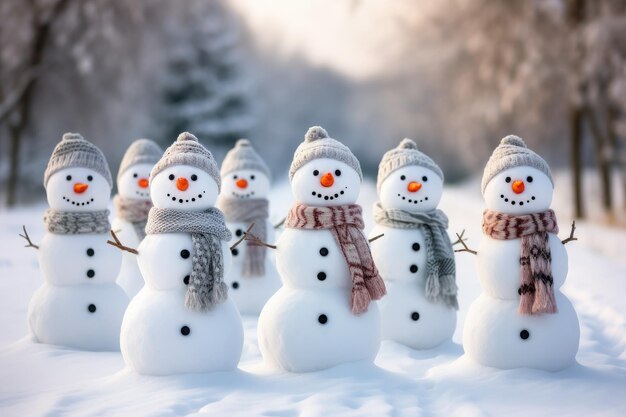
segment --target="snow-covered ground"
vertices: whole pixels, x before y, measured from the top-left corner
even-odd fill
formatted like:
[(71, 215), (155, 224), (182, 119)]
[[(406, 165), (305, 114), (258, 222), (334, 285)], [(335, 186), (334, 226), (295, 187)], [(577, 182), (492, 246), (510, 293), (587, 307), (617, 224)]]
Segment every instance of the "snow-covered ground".
[[(42, 280), (34, 250), (22, 248), (23, 243), (17, 235), (25, 223), (35, 243), (44, 234), (41, 218), (45, 205), (0, 212), (0, 416), (104, 416), (176, 416), (180, 415), (249, 416), (543, 416), (626, 416), (626, 271), (626, 231), (582, 223), (577, 231), (579, 241), (566, 245), (569, 252), (569, 275), (563, 290), (575, 306), (581, 322), (581, 344), (575, 367), (556, 373), (528, 370), (499, 371), (479, 366), (464, 358), (461, 344), (464, 317), (471, 302), (481, 292), (471, 255), (457, 254), (461, 306), (455, 340), (435, 350), (418, 352), (391, 342), (384, 342), (374, 366), (360, 363), (350, 364), (321, 372), (297, 375), (278, 372), (263, 366), (256, 339), (256, 319), (244, 317), (246, 340), (239, 372), (168, 377), (145, 377), (126, 370), (120, 354), (83, 352), (33, 343), (27, 335), (26, 313), (29, 299)], [(441, 206), (451, 218), (451, 232), (466, 229), (469, 245), (476, 246), (480, 235), (482, 204), (476, 181), (463, 186), (446, 188)], [(276, 221), (285, 214), (290, 204), (291, 192), (285, 184), (273, 190), (272, 216)], [(563, 237), (569, 232), (570, 213), (565, 197), (554, 202)], [(371, 227), (371, 205), (375, 198), (375, 188), (367, 183), (360, 200), (365, 209), (367, 225)], [(557, 189), (567, 187), (567, 178), (557, 178)]]

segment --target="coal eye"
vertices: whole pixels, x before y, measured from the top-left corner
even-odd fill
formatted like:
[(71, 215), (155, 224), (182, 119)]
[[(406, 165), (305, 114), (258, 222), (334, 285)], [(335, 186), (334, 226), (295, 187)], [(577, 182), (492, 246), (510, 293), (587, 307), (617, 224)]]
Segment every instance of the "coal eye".
[(252, 174), (250, 177), (251, 180), (254, 180), (255, 178), (254, 174), (253, 176)]
[(318, 170), (314, 170), (313, 173), (314, 176), (318, 176), (319, 175), (319, 171)]
[(405, 175), (401, 175), (400, 179), (403, 181), (407, 178), (406, 177)]
[(335, 170), (335, 174), (336, 176), (340, 176), (341, 175), (341, 171), (339, 170)]
[(508, 184), (509, 183), (511, 182), (511, 177), (506, 177), (505, 180)]
[(428, 180), (427, 176), (423, 176), (422, 179), (423, 182), (427, 182)]
[(67, 175), (66, 178), (67, 181), (71, 181), (72, 180), (72, 176), (71, 175)]
[(93, 176), (89, 175), (87, 178), (88, 181), (92, 181), (93, 180)]
[(528, 176), (527, 178), (527, 182), (529, 182), (529, 183), (533, 181), (533, 177), (532, 176)]
[(175, 178), (176, 177), (172, 174), (170, 174), (169, 177), (170, 180), (174, 180)]
[(192, 181), (196, 181), (198, 177), (196, 176), (198, 175), (195, 174), (191, 175), (191, 179)]
[(237, 178), (237, 175), (234, 175), (233, 178), (235, 180), (237, 180), (238, 176)]
[(135, 172), (133, 175), (134, 178), (137, 178), (138, 176), (137, 172), (136, 174)]

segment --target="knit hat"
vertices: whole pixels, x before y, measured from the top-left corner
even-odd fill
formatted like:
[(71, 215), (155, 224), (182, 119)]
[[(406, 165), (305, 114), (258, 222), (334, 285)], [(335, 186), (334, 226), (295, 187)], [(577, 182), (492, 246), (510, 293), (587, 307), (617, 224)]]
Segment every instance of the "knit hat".
[(554, 185), (550, 169), (546, 161), (533, 151), (528, 148), (522, 139), (514, 135), (510, 135), (503, 138), (490, 157), (485, 167), (481, 185), (481, 191), (483, 195), (488, 182), (499, 173), (507, 169), (520, 166), (529, 166), (538, 169), (546, 175)]
[(239, 139), (236, 143), (234, 148), (227, 153), (221, 167), (221, 175), (222, 177), (234, 171), (247, 169), (260, 171), (269, 178), (272, 176), (268, 167), (252, 146), (248, 139)]
[(118, 182), (124, 172), (135, 165), (145, 163), (154, 165), (161, 157), (164, 151), (155, 142), (149, 139), (138, 139), (131, 144), (125, 153), (122, 160), (118, 171), (117, 178)]
[(359, 162), (347, 146), (334, 139), (329, 137), (326, 131), (321, 126), (315, 126), (308, 129), (304, 137), (304, 141), (299, 145), (294, 154), (294, 157), (289, 172), (289, 179), (291, 181), (296, 171), (305, 164), (315, 159), (326, 158), (334, 159), (345, 163), (354, 169), (362, 180), (363, 177)]
[(171, 146), (167, 148), (160, 160), (154, 166), (150, 174), (150, 182), (152, 182), (153, 178), (160, 172), (166, 168), (177, 165), (183, 165), (192, 166), (203, 170), (209, 174), (215, 181), (220, 191), (221, 187), (221, 181), (217, 164), (211, 152), (206, 149), (198, 140), (194, 135), (188, 132), (182, 132)]
[(428, 156), (419, 150), (415, 141), (405, 138), (400, 143), (397, 147), (385, 153), (379, 165), (377, 181), (377, 190), (379, 191), (384, 180), (393, 172), (405, 166), (420, 166), (431, 170), (437, 174), (443, 181), (444, 177), (443, 173), (439, 166)]
[(86, 140), (79, 133), (65, 133), (60, 141), (56, 146), (53, 151), (44, 174), (44, 187), (46, 187), (51, 176), (56, 172), (63, 169), (73, 167), (79, 167), (91, 169), (100, 174), (106, 179), (110, 187), (112, 187), (112, 179), (109, 167), (105, 157), (100, 149)]

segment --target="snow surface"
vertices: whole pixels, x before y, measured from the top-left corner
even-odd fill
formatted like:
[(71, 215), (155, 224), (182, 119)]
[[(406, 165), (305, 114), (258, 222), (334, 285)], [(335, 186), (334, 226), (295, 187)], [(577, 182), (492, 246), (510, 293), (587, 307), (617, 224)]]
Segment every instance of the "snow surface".
[[(24, 223), (36, 244), (43, 236), (42, 214), (46, 207), (42, 205), (0, 212), (0, 416), (126, 416), (209, 416), (469, 416), (625, 416), (626, 411), (626, 304), (623, 300), (626, 289), (626, 231), (582, 222), (577, 231), (580, 241), (568, 244), (569, 274), (562, 290), (574, 305), (581, 323), (581, 344), (575, 367), (556, 373), (525, 369), (501, 371), (476, 365), (464, 356), (461, 344), (463, 324), (469, 305), (481, 292), (472, 255), (457, 255), (460, 292), (459, 322), (453, 341), (431, 351), (416, 351), (392, 342), (383, 342), (375, 366), (361, 363), (350, 364), (315, 373), (288, 374), (269, 369), (262, 363), (256, 337), (256, 318), (244, 317), (245, 343), (239, 372), (158, 377), (141, 376), (125, 369), (120, 353), (102, 352), (84, 352), (33, 343), (27, 336), (26, 312), (29, 299), (42, 282), (35, 250), (22, 248), (23, 243), (17, 235)], [(480, 196), (478, 181), (463, 186), (445, 188), (441, 207), (451, 217), (451, 231), (466, 229), (469, 246), (477, 247), (480, 236), (481, 214), (484, 204)], [(272, 191), (272, 220), (276, 222), (285, 215), (291, 201), (290, 188), (285, 183)], [(372, 226), (371, 205), (375, 198), (374, 184), (367, 184), (361, 194), (368, 232)], [(567, 200), (557, 194), (553, 205), (561, 223), (562, 237), (568, 233)], [(556, 188), (567, 187), (569, 178), (556, 176)]]

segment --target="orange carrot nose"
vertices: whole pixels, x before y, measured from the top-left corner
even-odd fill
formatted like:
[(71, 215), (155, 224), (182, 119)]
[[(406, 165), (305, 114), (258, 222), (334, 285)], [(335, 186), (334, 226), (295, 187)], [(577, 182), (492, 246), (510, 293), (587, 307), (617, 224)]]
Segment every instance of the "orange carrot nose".
[(416, 192), (420, 190), (422, 186), (422, 184), (418, 182), (412, 181), (408, 184), (407, 188), (409, 192)]
[(320, 180), (321, 185), (325, 187), (329, 187), (333, 185), (334, 183), (334, 178), (332, 174), (333, 173), (328, 172), (321, 177)]
[(183, 177), (179, 177), (177, 180), (177, 187), (180, 191), (184, 191), (188, 189), (189, 183), (187, 179)]
[(80, 183), (75, 183), (73, 187), (74, 192), (79, 194), (85, 192), (88, 188), (88, 184)]
[(523, 181), (519, 180), (515, 180), (512, 184), (512, 190), (517, 194), (523, 193), (525, 189), (525, 185)]
[(138, 180), (138, 185), (142, 188), (147, 188), (149, 184), (149, 183), (148, 179), (144, 178), (142, 178)]
[(248, 184), (248, 181), (245, 179), (241, 179), (237, 180), (236, 183), (235, 183), (237, 187), (243, 189), (247, 188)]

